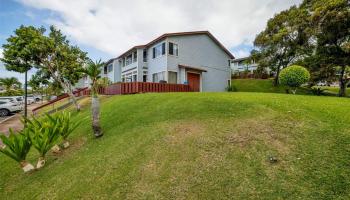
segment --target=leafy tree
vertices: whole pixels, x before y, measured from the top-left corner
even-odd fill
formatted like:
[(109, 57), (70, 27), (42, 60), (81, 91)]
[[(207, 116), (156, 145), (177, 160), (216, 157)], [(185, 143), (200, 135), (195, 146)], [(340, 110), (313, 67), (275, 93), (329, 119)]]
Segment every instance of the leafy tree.
[(282, 70), (280, 74), (280, 83), (283, 85), (289, 86), (292, 90), (293, 94), (295, 94), (298, 87), (310, 80), (310, 74), (306, 68), (296, 65), (292, 65), (294, 66), (290, 66)]
[(17, 89), (21, 88), (22, 83), (16, 78), (14, 77), (10, 77), (12, 78), (0, 78), (0, 85), (4, 86), (4, 87), (6, 91), (6, 92), (10, 92), (12, 88), (13, 89)]
[(94, 133), (95, 137), (100, 137), (103, 135), (100, 124), (100, 105), (98, 97), (98, 82), (101, 78), (100, 73), (101, 75), (102, 68), (105, 64), (100, 60), (95, 62), (91, 61), (90, 60), (86, 68), (82, 69), (81, 72), (88, 76), (91, 80), (92, 102), (91, 106), (92, 112), (92, 126)]
[(66, 91), (72, 100), (77, 110), (80, 110), (80, 107), (74, 95), (72, 86), (81, 78), (79, 72), (86, 60), (86, 53), (82, 51), (76, 46), (71, 46), (69, 42), (59, 29), (58, 31), (55, 27), (51, 26), (50, 28), (50, 32), (48, 37), (44, 37), (41, 44), (42, 46), (40, 54), (38, 56), (38, 62), (37, 62), (39, 70), (50, 75), (54, 80), (60, 84), (62, 88)]
[(325, 79), (328, 80), (334, 80), (334, 78), (338, 78), (340, 88), (339, 92), (339, 96), (346, 97), (346, 87), (350, 80), (349, 78), (350, 74), (349, 65), (350, 67), (350, 2), (347, 0), (305, 0), (301, 6), (300, 9), (308, 10), (310, 15), (309, 20), (311, 22), (314, 33), (310, 39), (315, 39), (316, 46), (312, 56), (307, 62), (312, 69), (314, 71), (318, 72), (317, 76), (319, 80)]
[(275, 74), (274, 85), (278, 85), (278, 81), (280, 70), (301, 59), (307, 55), (308, 49), (312, 46), (309, 40), (307, 40), (309, 32), (310, 33), (308, 21), (304, 20), (307, 18), (307, 11), (298, 9), (295, 5), (289, 9), (278, 14), (268, 21), (267, 26), (264, 31), (257, 35), (254, 42), (257, 51), (254, 52), (254, 56), (261, 67), (269, 67)]
[[(36, 28), (32, 26), (25, 27), (23, 25), (14, 31), (15, 34), (7, 39), (7, 43), (3, 45), (3, 58), (0, 59), (5, 65), (6, 70), (15, 71), (21, 73), (25, 73), (25, 103), (27, 100), (27, 72), (34, 67), (36, 63), (36, 58), (38, 54), (39, 56), (40, 50), (40, 46), (36, 43), (40, 42), (42, 37), (45, 30), (44, 28)], [(27, 114), (27, 104), (25, 104), (25, 117)]]
[(51, 78), (58, 82), (61, 86), (69, 95), (78, 110), (80, 110), (80, 108), (73, 93), (72, 85), (73, 85), (80, 79), (78, 71), (83, 65), (86, 59), (86, 53), (82, 51), (76, 46), (72, 46), (63, 34), (53, 26), (51, 26), (48, 36), (44, 35), (46, 30), (42, 28), (37, 29), (31, 26), (28, 27), (22, 26), (15, 31), (16, 35), (9, 38), (7, 44), (3, 45), (4, 49), (4, 57), (2, 60), (8, 70), (16, 70), (19, 72), (27, 71), (33, 67), (37, 68), (44, 74), (49, 74)]
[(33, 170), (34, 168), (30, 163), (26, 161), (26, 158), (32, 144), (30, 139), (26, 130), (16, 133), (14, 133), (12, 129), (9, 129), (10, 133), (8, 137), (3, 134), (0, 134), (0, 138), (5, 145), (2, 148), (0, 145), (0, 152), (11, 158), (19, 163), (24, 172), (27, 172)]

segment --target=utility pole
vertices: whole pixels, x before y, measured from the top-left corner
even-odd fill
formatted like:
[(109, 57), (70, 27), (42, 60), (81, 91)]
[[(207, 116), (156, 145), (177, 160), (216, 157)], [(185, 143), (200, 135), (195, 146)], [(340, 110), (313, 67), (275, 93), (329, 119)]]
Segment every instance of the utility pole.
[[(28, 70), (26, 70), (25, 73), (25, 83), (24, 85), (25, 89), (24, 102), (24, 114), (25, 120), (27, 117), (27, 76)], [(26, 123), (26, 119), (25, 121)]]

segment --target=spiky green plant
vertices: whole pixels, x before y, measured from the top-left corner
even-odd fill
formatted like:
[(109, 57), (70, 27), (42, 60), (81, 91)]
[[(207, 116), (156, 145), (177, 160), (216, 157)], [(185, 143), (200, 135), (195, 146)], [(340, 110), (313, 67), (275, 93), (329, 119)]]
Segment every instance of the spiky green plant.
[(59, 120), (61, 125), (60, 130), (60, 134), (65, 141), (69, 135), (78, 127), (80, 123), (78, 122), (72, 122), (71, 117), (71, 113), (67, 112), (62, 112), (58, 117)]
[(8, 137), (0, 133), (0, 137), (5, 146), (1, 147), (0, 148), (0, 152), (18, 162), (22, 168), (25, 172), (30, 170), (33, 169), (32, 165), (26, 161), (26, 157), (32, 145), (27, 129), (23, 129), (25, 130), (15, 133), (12, 129), (8, 129), (10, 133)]
[(31, 119), (26, 119), (27, 121), (27, 128), (29, 131), (31, 140), (34, 147), (39, 153), (40, 155), (39, 160), (36, 168), (40, 168), (45, 165), (45, 157), (47, 152), (55, 145), (56, 145), (60, 137), (60, 125), (59, 120), (52, 120), (51, 115), (50, 117), (47, 113), (46, 117), (41, 118), (39, 119), (34, 117)]
[(53, 122), (51, 123), (58, 123), (59, 125), (59, 133), (61, 136), (63, 140), (62, 144), (60, 145), (64, 148), (66, 148), (69, 146), (69, 142), (67, 141), (67, 137), (78, 127), (79, 123), (80, 122), (72, 122), (71, 117), (71, 113), (67, 112), (63, 112), (61, 113), (56, 115), (50, 116), (48, 114), (48, 118)]

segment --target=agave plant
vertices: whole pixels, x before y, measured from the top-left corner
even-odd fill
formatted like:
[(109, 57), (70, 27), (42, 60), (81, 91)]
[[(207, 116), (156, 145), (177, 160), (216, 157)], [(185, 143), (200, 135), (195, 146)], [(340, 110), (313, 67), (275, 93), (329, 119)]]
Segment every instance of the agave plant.
[(26, 157), (31, 147), (32, 143), (29, 137), (27, 129), (23, 129), (25, 130), (16, 133), (11, 129), (9, 129), (10, 134), (7, 138), (5, 135), (0, 134), (0, 137), (2, 141), (5, 145), (2, 147), (0, 147), (0, 152), (11, 158), (19, 163), (24, 172), (26, 172), (30, 171), (34, 169), (33, 165), (26, 161)]
[(56, 145), (60, 137), (59, 131), (60, 127), (59, 121), (57, 120), (51, 120), (49, 115), (48, 114), (46, 118), (36, 119), (38, 118), (27, 119), (27, 128), (29, 131), (33, 146), (39, 152), (40, 156), (37, 164), (37, 168), (42, 168), (45, 164), (45, 156), (48, 151), (55, 145)]

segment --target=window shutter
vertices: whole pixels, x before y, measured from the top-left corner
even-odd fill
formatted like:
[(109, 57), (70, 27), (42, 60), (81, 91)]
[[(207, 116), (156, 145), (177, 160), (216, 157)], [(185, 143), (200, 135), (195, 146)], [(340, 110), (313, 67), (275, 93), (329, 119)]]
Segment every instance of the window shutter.
[(155, 48), (153, 48), (153, 58), (155, 58)]
[(165, 43), (162, 43), (162, 55), (166, 54), (165, 53)]

